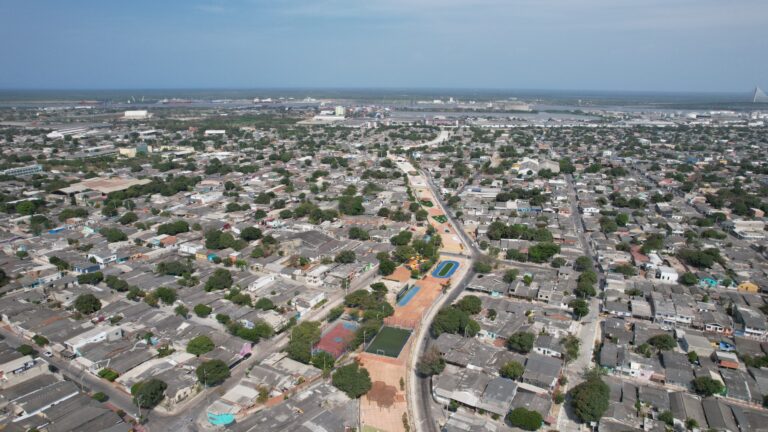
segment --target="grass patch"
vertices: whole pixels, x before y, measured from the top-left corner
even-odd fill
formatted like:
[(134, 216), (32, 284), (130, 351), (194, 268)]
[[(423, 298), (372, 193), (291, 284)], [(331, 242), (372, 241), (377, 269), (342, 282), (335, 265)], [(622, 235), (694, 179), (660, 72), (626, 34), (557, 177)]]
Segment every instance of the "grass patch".
[(447, 222), (448, 220), (446, 216), (444, 215), (435, 215), (437, 216), (433, 216), (433, 219), (439, 223), (443, 224)]
[(385, 326), (381, 330), (376, 336), (369, 346), (366, 352), (397, 358), (411, 334), (410, 330), (389, 327)]

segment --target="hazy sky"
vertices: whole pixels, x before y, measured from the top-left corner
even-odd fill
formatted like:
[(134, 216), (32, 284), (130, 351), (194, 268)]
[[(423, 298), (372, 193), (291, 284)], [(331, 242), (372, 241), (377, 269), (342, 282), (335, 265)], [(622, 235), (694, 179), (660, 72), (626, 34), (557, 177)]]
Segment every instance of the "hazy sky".
[(754, 85), (768, 86), (768, 0), (148, 0), (1, 0), (0, 5), (0, 88), (89, 88), (296, 87), (406, 87), (674, 91), (750, 91)]

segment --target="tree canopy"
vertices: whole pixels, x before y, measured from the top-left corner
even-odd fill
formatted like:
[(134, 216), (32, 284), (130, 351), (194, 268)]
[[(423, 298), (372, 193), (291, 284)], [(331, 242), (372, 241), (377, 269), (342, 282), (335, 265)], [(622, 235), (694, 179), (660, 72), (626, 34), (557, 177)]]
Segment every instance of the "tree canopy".
[(186, 350), (190, 353), (196, 356), (199, 356), (213, 350), (215, 346), (213, 342), (209, 337), (204, 335), (200, 335), (192, 339), (188, 342)]
[(338, 368), (332, 376), (332, 384), (340, 390), (344, 392), (350, 398), (355, 399), (365, 394), (371, 389), (372, 385), (369, 373), (366, 369), (361, 367), (355, 362)]
[(527, 431), (535, 431), (539, 429), (543, 422), (542, 416), (537, 412), (522, 407), (518, 407), (508, 413), (506, 419), (511, 425)]
[(196, 369), (196, 375), (200, 383), (202, 383), (206, 386), (214, 386), (223, 383), (230, 375), (230, 370), (226, 363), (221, 360), (215, 359), (201, 363)]
[(224, 269), (216, 269), (206, 282), (205, 287), (204, 286), (205, 291), (212, 291), (226, 289), (231, 288), (233, 281), (231, 274), (228, 270)]
[(167, 384), (161, 380), (153, 378), (145, 381), (141, 381), (133, 385), (130, 390), (135, 403), (142, 408), (153, 408), (165, 398), (165, 391), (167, 388)]
[(75, 299), (74, 306), (75, 309), (82, 314), (87, 315), (91, 314), (101, 309), (101, 301), (96, 297), (92, 294), (85, 293), (80, 295)]
[(529, 353), (533, 349), (533, 345), (535, 340), (535, 334), (528, 332), (517, 332), (510, 336), (507, 340), (506, 345), (508, 349), (524, 354)]
[(577, 417), (584, 422), (596, 422), (601, 418), (609, 406), (610, 388), (601, 378), (598, 372), (592, 371), (587, 376), (586, 380), (574, 387), (570, 390), (571, 400), (571, 404)]

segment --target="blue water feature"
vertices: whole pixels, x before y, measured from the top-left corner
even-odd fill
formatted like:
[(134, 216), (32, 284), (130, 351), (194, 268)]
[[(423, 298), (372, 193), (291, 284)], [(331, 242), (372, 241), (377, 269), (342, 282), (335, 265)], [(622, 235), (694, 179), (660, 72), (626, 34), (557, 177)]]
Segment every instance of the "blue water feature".
[(228, 425), (234, 422), (235, 416), (232, 414), (224, 413), (226, 414), (213, 414), (215, 413), (207, 413), (208, 421), (213, 425), (219, 426), (222, 425)]
[(406, 305), (419, 291), (420, 289), (418, 286), (414, 285), (408, 291), (398, 302), (397, 305), (401, 307)]

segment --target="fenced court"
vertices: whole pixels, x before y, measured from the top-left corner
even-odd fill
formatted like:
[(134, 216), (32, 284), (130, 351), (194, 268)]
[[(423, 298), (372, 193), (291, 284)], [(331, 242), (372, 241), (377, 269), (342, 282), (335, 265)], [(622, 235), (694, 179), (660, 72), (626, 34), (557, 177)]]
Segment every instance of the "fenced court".
[(396, 358), (398, 357), (401, 351), (407, 342), (411, 334), (411, 330), (384, 326), (375, 337), (366, 350), (367, 352), (379, 355)]
[(349, 343), (354, 339), (356, 330), (359, 327), (356, 323), (347, 321), (342, 321), (335, 324), (328, 332), (323, 335), (318, 343), (313, 347), (313, 352), (320, 351), (326, 352), (337, 359), (345, 352)]
[(437, 265), (435, 269), (432, 273), (432, 276), (436, 278), (446, 279), (451, 277), (456, 270), (458, 269), (459, 265), (458, 261), (446, 260), (447, 261), (442, 261)]
[(416, 284), (410, 287), (406, 287), (402, 294), (398, 294), (397, 299), (397, 305), (401, 307), (407, 305), (410, 300), (418, 293), (420, 289)]

